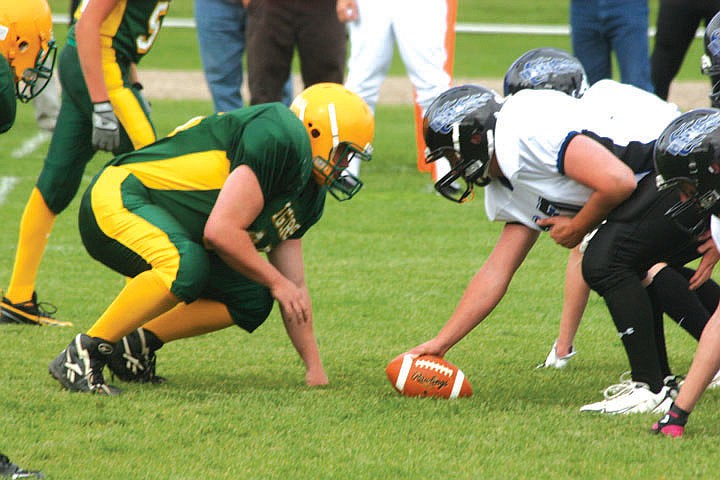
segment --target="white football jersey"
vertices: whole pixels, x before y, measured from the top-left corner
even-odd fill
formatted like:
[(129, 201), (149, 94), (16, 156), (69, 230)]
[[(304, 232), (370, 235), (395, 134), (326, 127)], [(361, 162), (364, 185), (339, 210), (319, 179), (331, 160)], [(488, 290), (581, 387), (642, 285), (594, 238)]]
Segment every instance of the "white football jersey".
[(651, 93), (631, 85), (608, 79), (604, 79), (597, 82), (588, 89), (580, 100), (587, 108), (600, 114), (598, 120), (610, 122), (606, 127), (598, 127), (606, 131), (612, 132), (611, 137), (614, 142), (621, 144), (631, 141), (649, 142), (655, 140), (669, 123), (682, 113), (677, 105), (665, 101)]
[[(535, 224), (538, 219), (556, 215), (572, 215), (582, 208), (593, 190), (564, 175), (564, 153), (569, 139), (576, 134), (584, 132), (612, 140), (612, 144), (618, 149), (635, 140), (645, 144), (657, 138), (664, 127), (660, 128), (651, 122), (624, 122), (629, 116), (613, 116), (597, 104), (576, 99), (561, 92), (549, 90), (523, 90), (507, 98), (498, 114), (495, 132), (495, 150), (499, 165), (507, 182), (497, 179), (485, 187), (485, 206), (488, 217), (494, 221), (517, 222), (537, 230), (541, 229)], [(640, 173), (635, 176), (639, 179), (645, 174)]]

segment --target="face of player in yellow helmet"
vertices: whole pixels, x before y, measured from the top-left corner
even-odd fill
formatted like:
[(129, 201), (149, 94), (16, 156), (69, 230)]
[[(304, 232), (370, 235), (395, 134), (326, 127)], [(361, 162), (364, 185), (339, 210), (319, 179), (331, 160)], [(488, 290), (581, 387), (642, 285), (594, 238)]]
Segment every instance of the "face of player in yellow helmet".
[(47, 85), (52, 75), (56, 54), (56, 49), (52, 33), (52, 20), (50, 10), (45, 0), (24, 0), (20, 1), (6, 1), (0, 2), (0, 51), (10, 65), (14, 72), (17, 96), (21, 101), (26, 102), (38, 95)]
[(345, 170), (353, 159), (370, 160), (372, 152), (371, 142), (374, 134), (374, 117), (366, 103), (358, 96), (339, 84), (331, 83), (320, 83), (307, 88), (296, 97), (290, 107), (303, 123), (309, 135), (313, 156), (313, 174), (316, 181), (321, 184), (327, 186), (329, 192), (338, 200), (347, 200), (356, 194), (362, 186), (362, 182), (356, 177)]

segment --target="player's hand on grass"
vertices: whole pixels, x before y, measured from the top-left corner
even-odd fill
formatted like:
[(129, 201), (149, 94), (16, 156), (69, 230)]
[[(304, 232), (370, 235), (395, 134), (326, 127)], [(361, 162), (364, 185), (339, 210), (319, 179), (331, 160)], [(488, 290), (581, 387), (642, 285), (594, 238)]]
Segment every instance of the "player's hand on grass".
[(309, 368), (306, 372), (305, 379), (307, 386), (313, 387), (326, 385), (329, 383), (328, 378), (324, 371), (322, 367), (317, 368)]

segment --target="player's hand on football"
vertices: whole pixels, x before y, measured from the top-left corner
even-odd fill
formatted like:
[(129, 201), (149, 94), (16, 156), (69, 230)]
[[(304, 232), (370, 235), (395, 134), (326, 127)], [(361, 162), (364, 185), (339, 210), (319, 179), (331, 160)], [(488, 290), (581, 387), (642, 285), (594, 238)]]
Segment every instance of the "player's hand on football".
[(550, 235), (555, 242), (567, 248), (573, 248), (581, 242), (586, 232), (580, 232), (573, 228), (571, 217), (563, 216), (554, 216), (536, 220), (537, 225), (549, 231)]
[(395, 360), (409, 354), (415, 357), (423, 355), (434, 355), (439, 357), (443, 357), (446, 352), (440, 346), (434, 339), (423, 343), (415, 347), (408, 351), (401, 353), (392, 360)]
[(93, 103), (93, 108), (92, 119), (93, 125), (91, 141), (94, 148), (99, 150), (103, 150), (112, 152), (119, 146), (120, 138), (119, 122), (109, 101)]

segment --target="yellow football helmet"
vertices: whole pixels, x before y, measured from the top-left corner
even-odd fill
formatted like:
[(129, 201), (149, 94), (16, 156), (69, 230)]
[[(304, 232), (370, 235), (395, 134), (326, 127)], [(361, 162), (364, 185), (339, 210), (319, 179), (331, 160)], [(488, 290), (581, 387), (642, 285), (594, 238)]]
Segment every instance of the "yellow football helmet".
[(56, 56), (56, 48), (52, 32), (52, 21), (51, 12), (46, 0), (24, 0), (20, 1), (6, 0), (0, 0), (0, 51), (14, 71), (17, 96), (22, 102), (26, 102), (38, 95), (47, 85), (52, 75)]
[(327, 186), (329, 192), (338, 200), (347, 200), (356, 194), (362, 186), (362, 182), (356, 177), (345, 170), (352, 159), (370, 160), (372, 153), (371, 143), (374, 133), (374, 116), (367, 104), (357, 95), (346, 89), (343, 85), (334, 83), (319, 83), (305, 89), (293, 101), (290, 108), (304, 124), (310, 138), (313, 157), (313, 175), (317, 182)]

